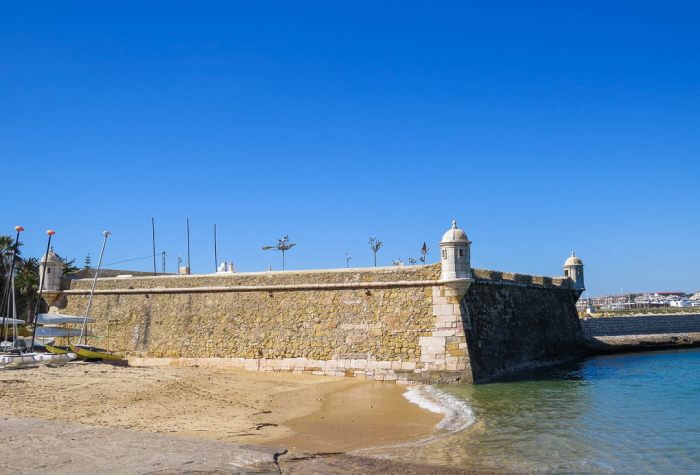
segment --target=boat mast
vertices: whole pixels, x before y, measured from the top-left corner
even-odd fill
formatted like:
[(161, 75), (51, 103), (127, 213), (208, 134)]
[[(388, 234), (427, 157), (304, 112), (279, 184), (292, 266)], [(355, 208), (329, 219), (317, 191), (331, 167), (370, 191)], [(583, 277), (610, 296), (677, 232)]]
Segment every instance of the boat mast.
[(81, 331), (78, 344), (79, 345), (81, 344), (85, 329), (92, 298), (94, 293), (103, 255), (107, 239), (107, 237), (111, 235), (111, 233), (107, 231), (103, 231), (104, 237), (103, 245), (101, 251), (94, 277), (91, 292), (89, 298)]
[[(15, 284), (14, 275), (11, 276), (12, 308), (13, 330), (13, 348), (18, 348), (18, 337), (17, 339), (18, 334), (17, 315), (16, 303)], [(5, 339), (7, 343), (7, 336), (6, 334)]]
[[(14, 270), (19, 239), (20, 233), (25, 230), (20, 226), (14, 226), (17, 233), (12, 252), (12, 259), (10, 269), (10, 280), (6, 284), (6, 288), (4, 289), (3, 296), (2, 304), (0, 308), (3, 314), (2, 323), (0, 327), (0, 331), (4, 331), (6, 334), (7, 330), (5, 327), (5, 318), (7, 314), (10, 311), (9, 306), (9, 300), (10, 296), (14, 299), (14, 290), (10, 290), (10, 284), (13, 280)], [(8, 304), (7, 308), (7, 312), (4, 311), (6, 302)], [(5, 337), (7, 336), (5, 333)]]

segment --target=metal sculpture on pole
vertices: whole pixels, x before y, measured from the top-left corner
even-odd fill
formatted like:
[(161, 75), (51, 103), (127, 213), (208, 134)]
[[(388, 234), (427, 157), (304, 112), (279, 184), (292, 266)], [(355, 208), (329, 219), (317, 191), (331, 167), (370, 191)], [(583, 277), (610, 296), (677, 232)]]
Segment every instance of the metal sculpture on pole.
[(429, 249), (426, 244), (425, 241), (421, 250), (421, 254), (424, 255), (419, 259), (424, 265), (426, 262), (426, 257), (429, 253), (428, 254)]
[(374, 267), (378, 266), (377, 265), (376, 256), (378, 250), (382, 247), (383, 247), (383, 242), (380, 241), (376, 238), (369, 237), (369, 243), (374, 253)]
[(282, 251), (282, 270), (285, 270), (285, 252), (287, 251), (297, 244), (297, 242), (290, 244), (288, 236), (284, 236), (282, 239), (278, 239), (278, 243), (276, 245), (263, 247), (262, 250), (268, 250), (272, 249), (278, 251)]

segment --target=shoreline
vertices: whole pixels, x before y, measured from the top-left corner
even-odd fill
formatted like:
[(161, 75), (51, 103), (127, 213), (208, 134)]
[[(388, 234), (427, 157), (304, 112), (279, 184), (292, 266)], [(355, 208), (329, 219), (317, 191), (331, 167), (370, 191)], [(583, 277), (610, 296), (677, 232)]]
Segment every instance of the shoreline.
[[(159, 434), (238, 444), (249, 444), (287, 453), (287, 458), (305, 457), (309, 454), (334, 453), (336, 458), (363, 449), (413, 442), (426, 438), (435, 431), (443, 416), (423, 408), (403, 396), (407, 388), (396, 384), (347, 378), (214, 368), (128, 367), (99, 364), (72, 364), (59, 367), (41, 367), (0, 372), (0, 389), (3, 395), (0, 413), (4, 417), (37, 420), (134, 431), (145, 434)], [(363, 458), (355, 455), (354, 463)]]
[(443, 415), (423, 408), (405, 397), (406, 387), (372, 381), (356, 385), (327, 394), (319, 410), (296, 419), (290, 420), (285, 423), (293, 432), (292, 436), (263, 445), (299, 452), (334, 452), (355, 453), (359, 450), (414, 442), (428, 437), (437, 430), (438, 426), (443, 419)]
[(7, 459), (23, 459), (23, 473), (42, 473), (50, 466), (52, 473), (71, 474), (85, 466), (98, 465), (104, 473), (141, 473), (161, 471), (184, 474), (244, 472), (297, 474), (316, 473), (320, 475), (377, 474), (426, 475), (436, 473), (461, 475), (491, 472), (404, 461), (371, 454), (369, 450), (421, 442), (435, 433), (444, 415), (424, 409), (404, 396), (405, 387), (390, 383), (333, 377), (213, 368), (128, 367), (97, 363), (0, 371), (0, 455)]

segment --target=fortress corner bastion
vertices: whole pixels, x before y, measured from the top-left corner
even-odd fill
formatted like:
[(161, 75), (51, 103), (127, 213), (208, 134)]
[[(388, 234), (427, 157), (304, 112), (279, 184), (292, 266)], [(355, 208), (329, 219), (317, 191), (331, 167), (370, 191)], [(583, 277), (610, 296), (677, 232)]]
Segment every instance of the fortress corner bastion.
[[(524, 368), (567, 359), (580, 354), (585, 349), (575, 304), (583, 289), (583, 263), (573, 255), (564, 263), (564, 277), (543, 277), (471, 268), (471, 243), (455, 221), (441, 239), (439, 264), (346, 269), (98, 278), (89, 316), (95, 320), (92, 333), (110, 337), (88, 342), (124, 354), (132, 365), (188, 365), (232, 367), (265, 371), (283, 371), (395, 381), (403, 385), (419, 382), (448, 383), (474, 383)], [(53, 313), (84, 315), (92, 283), (91, 279), (67, 279), (57, 282), (47, 277), (51, 292), (44, 293)]]

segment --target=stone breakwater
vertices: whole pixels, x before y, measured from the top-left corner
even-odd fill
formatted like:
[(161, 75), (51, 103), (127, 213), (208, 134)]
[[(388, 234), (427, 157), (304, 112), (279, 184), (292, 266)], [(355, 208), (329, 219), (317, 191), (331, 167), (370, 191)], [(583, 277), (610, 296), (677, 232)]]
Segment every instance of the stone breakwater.
[(673, 314), (637, 315), (606, 317), (585, 317), (580, 319), (583, 333), (590, 351), (594, 353), (608, 353), (624, 351), (633, 351), (666, 348), (691, 347), (700, 345), (700, 314), (680, 314)]
[[(92, 333), (110, 336), (107, 341), (91, 338), (90, 342), (124, 354), (132, 364), (197, 365), (237, 367), (253, 370), (288, 371), (395, 381), (405, 384), (416, 382), (455, 382), (470, 383), (519, 368), (568, 357), (577, 352), (581, 338), (575, 303), (580, 292), (572, 290), (568, 278), (551, 278), (473, 269), (474, 283), (457, 298), (451, 283), (440, 280), (441, 264), (423, 266), (206, 275), (111, 278), (99, 279), (89, 315), (96, 320)], [(53, 312), (83, 315), (92, 281), (64, 279), (61, 290), (48, 295)]]
[(609, 336), (654, 334), (675, 333), (700, 332), (700, 312), (696, 314), (672, 314), (638, 315), (607, 317), (585, 317), (580, 319), (584, 336)]

